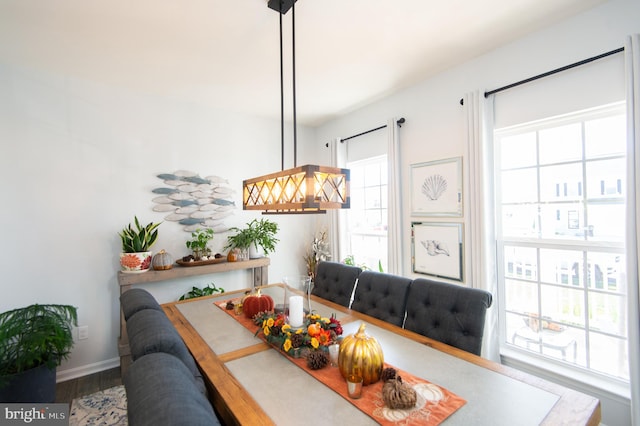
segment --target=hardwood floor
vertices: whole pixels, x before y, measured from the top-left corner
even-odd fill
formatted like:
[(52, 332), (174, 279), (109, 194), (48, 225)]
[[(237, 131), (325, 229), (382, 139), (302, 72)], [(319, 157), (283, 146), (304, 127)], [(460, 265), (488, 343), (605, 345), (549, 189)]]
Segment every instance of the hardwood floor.
[(71, 403), (74, 398), (78, 398), (98, 391), (107, 389), (122, 384), (120, 370), (120, 366), (112, 369), (103, 371), (63, 382), (57, 383), (56, 388), (56, 403)]

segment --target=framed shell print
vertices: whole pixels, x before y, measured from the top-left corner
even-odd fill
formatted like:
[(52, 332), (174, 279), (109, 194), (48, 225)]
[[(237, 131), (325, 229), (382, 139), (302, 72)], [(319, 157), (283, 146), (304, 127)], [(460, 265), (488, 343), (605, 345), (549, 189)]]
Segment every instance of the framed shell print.
[(439, 216), (462, 217), (462, 157), (452, 158), (416, 164), (411, 165), (411, 196), (412, 216)]
[(412, 222), (412, 260), (413, 272), (460, 281), (463, 281), (463, 225), (459, 223), (434, 223)]

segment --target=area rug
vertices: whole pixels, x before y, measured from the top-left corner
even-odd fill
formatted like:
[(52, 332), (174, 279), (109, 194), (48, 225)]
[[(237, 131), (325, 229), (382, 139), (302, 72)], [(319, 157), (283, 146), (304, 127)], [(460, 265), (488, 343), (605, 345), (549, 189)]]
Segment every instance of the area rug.
[(73, 400), (70, 409), (69, 426), (127, 426), (127, 403), (126, 394), (124, 386), (120, 385)]

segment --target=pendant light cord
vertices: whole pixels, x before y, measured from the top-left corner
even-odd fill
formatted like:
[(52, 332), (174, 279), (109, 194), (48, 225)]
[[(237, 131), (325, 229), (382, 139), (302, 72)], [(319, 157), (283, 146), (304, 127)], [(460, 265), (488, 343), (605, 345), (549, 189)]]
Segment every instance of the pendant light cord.
[(284, 170), (284, 87), (283, 64), (283, 32), (282, 13), (279, 13), (279, 24), (280, 46), (280, 74), (281, 114), (281, 170)]
[(294, 167), (297, 167), (297, 124), (296, 101), (296, 72), (295, 45), (295, 0), (294, 1), (292, 7), (292, 81), (293, 85), (292, 89), (293, 99), (293, 144), (294, 150), (293, 154), (294, 160)]

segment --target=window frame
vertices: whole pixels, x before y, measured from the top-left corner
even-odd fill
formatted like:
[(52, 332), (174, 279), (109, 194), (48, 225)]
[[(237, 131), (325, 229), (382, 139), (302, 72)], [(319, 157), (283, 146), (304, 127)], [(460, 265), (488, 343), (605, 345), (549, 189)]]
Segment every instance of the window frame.
[[(363, 211), (372, 210), (380, 211), (380, 213), (383, 225), (383, 229), (377, 230), (368, 230), (352, 231), (351, 212), (354, 208), (353, 198), (354, 194), (353, 179), (351, 183), (351, 209), (347, 212), (345, 224), (346, 238), (345, 242), (347, 246), (344, 251), (348, 255), (354, 255), (352, 248), (352, 236), (358, 236), (364, 238), (369, 238), (371, 237), (384, 239), (385, 248), (388, 244), (388, 195), (384, 199), (385, 194), (388, 194), (388, 156), (386, 153), (348, 162), (347, 167), (351, 170), (353, 176), (353, 165), (365, 167), (370, 164), (384, 164), (387, 171), (387, 178), (384, 184), (380, 184), (367, 186), (366, 183), (363, 188), (376, 187), (380, 189), (380, 206), (375, 208), (366, 208), (366, 202), (363, 202)], [(383, 270), (386, 270), (388, 263), (388, 250), (386, 250), (386, 259), (379, 259), (382, 263)], [(363, 262), (367, 267), (374, 270), (378, 270), (378, 262), (370, 265)], [(362, 264), (362, 259), (356, 256), (355, 261)], [(386, 191), (381, 190), (386, 187)]]
[[(508, 313), (506, 306), (506, 292), (505, 281), (513, 277), (507, 275), (505, 267), (505, 247), (534, 247), (539, 261), (540, 250), (568, 250), (581, 252), (583, 259), (587, 258), (589, 252), (618, 254), (625, 258), (624, 241), (620, 242), (589, 240), (585, 238), (580, 240), (544, 238), (538, 229), (538, 237), (516, 237), (503, 235), (501, 194), (502, 190), (500, 176), (502, 170), (499, 145), (501, 138), (533, 131), (538, 132), (547, 129), (578, 122), (582, 125), (582, 158), (558, 164), (580, 164), (583, 169), (583, 182), (587, 181), (586, 165), (592, 161), (626, 158), (626, 153), (619, 155), (610, 155), (587, 159), (585, 151), (584, 122), (609, 116), (626, 115), (624, 101), (599, 107), (494, 130), (493, 144), (495, 171), (495, 188), (496, 272), (498, 287), (499, 344), (501, 356), (515, 361), (515, 364), (524, 364), (534, 369), (541, 368), (559, 375), (573, 378), (582, 377), (585, 381), (602, 383), (604, 388), (615, 389), (618, 394), (627, 394), (629, 385), (628, 380), (557, 359), (519, 347), (511, 343), (511, 336), (507, 335), (506, 317)], [(590, 287), (586, 281), (591, 275), (585, 275), (583, 285), (576, 287), (583, 294), (585, 308), (589, 307), (588, 295), (598, 293), (596, 286)], [(540, 188), (541, 183), (539, 169), (541, 165), (537, 148), (535, 161), (536, 175), (537, 204), (541, 205)], [(539, 295), (543, 285), (548, 285), (540, 276), (540, 266), (538, 262), (538, 276), (534, 282)], [(587, 191), (585, 187), (580, 202), (587, 206)], [(591, 357), (588, 339), (585, 344), (585, 358)], [(590, 332), (588, 321), (584, 325), (583, 333), (588, 336)], [(623, 288), (618, 294), (626, 301), (626, 292)], [(537, 307), (540, 311), (543, 302), (539, 298)], [(588, 263), (584, 263), (584, 272), (588, 272)], [(621, 196), (623, 204), (626, 197), (623, 191)], [(624, 339), (628, 341), (628, 329)]]

